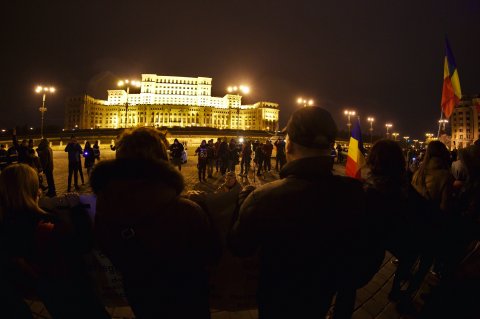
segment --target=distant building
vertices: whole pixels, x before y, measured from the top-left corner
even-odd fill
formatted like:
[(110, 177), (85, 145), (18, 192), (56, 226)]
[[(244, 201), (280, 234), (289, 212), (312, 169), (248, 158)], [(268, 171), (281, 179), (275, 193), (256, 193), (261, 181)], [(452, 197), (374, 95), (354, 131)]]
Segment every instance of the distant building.
[(451, 144), (451, 148), (464, 148), (472, 144), (476, 140), (480, 138), (480, 128), (479, 124), (480, 120), (480, 95), (474, 96), (463, 96), (459, 104), (455, 109), (450, 119), (452, 135)]
[(116, 89), (108, 90), (108, 101), (96, 99), (88, 95), (69, 98), (66, 103), (65, 129), (114, 128), (147, 126), (156, 127), (171, 127), (175, 126), (184, 127), (209, 127), (222, 129), (261, 130), (273, 131), (278, 129), (279, 104), (270, 102), (258, 102), (251, 105), (241, 105), (242, 96), (238, 94), (227, 94), (222, 97), (211, 97), (212, 78), (202, 77), (189, 77), (167, 76), (152, 74), (142, 74), (142, 79), (139, 88), (129, 87), (129, 93), (124, 89)]

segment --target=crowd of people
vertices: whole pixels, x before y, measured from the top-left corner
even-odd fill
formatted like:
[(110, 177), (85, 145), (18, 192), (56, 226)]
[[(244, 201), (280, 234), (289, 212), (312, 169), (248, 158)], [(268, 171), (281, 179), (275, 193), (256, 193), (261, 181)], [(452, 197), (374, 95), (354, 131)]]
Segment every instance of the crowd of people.
[[(386, 250), (394, 255), (398, 263), (389, 297), (401, 313), (416, 313), (417, 318), (478, 318), (480, 312), (476, 304), (480, 294), (480, 142), (459, 151), (454, 159), (443, 143), (434, 140), (428, 144), (421, 162), (413, 165), (396, 141), (379, 139), (371, 148), (367, 158), (369, 174), (365, 181), (333, 174), (334, 160), (331, 155), (338, 129), (329, 112), (319, 107), (307, 107), (293, 113), (285, 129), (286, 138), (263, 143), (247, 141), (240, 145), (233, 139), (203, 140), (196, 150), (199, 181), (205, 181), (215, 170), (225, 177), (225, 183), (213, 193), (186, 192), (181, 169), (184, 146), (177, 140), (170, 146), (165, 135), (150, 127), (123, 131), (115, 146), (116, 159), (99, 161), (89, 173), (91, 186), (96, 198), (96, 210), (93, 221), (83, 217), (81, 204), (72, 202), (68, 196), (60, 197), (57, 205), (42, 208), (38, 201), (42, 195), (37, 169), (29, 160), (28, 141), (17, 146), (18, 163), (6, 165), (0, 174), (0, 310), (14, 318), (32, 318), (24, 299), (32, 294), (40, 298), (53, 318), (109, 318), (85, 268), (83, 258), (95, 248), (103, 252), (122, 275), (126, 298), (137, 318), (210, 318), (211, 296), (209, 291), (241, 277), (239, 264), (246, 258), (255, 258), (258, 267), (255, 305), (260, 319), (279, 318), (323, 318), (332, 310), (332, 318), (350, 318), (354, 310), (357, 289), (367, 284), (380, 269)], [(271, 159), (274, 146), (280, 178), (258, 187), (241, 187), (234, 168), (240, 164), (240, 177), (247, 176), (253, 158), (255, 174), (271, 170)], [(92, 164), (90, 144), (82, 148), (73, 137), (65, 149), (69, 159), (69, 189), (72, 173), (76, 187), (81, 153)], [(439, 280), (421, 310), (414, 307), (413, 298), (430, 270)]]
[[(48, 138), (42, 138), (35, 149), (34, 143), (33, 139), (24, 139), (19, 143), (17, 137), (15, 128), (13, 131), (12, 145), (7, 151), (5, 144), (0, 144), (0, 171), (12, 164), (24, 163), (30, 166), (36, 171), (39, 181), (39, 188), (49, 197), (55, 197), (57, 194), (53, 172), (54, 168), (54, 162), (52, 149)], [(67, 192), (72, 191), (72, 176), (74, 181), (74, 190), (80, 190), (78, 179), (80, 176), (81, 185), (85, 185), (85, 180), (83, 172), (84, 167), (89, 177), (95, 162), (100, 160), (100, 149), (98, 139), (92, 146), (89, 141), (86, 141), (83, 150), (75, 136), (72, 135), (64, 150), (68, 155), (68, 185)], [(84, 159), (84, 164), (82, 169), (82, 156)]]
[[(278, 173), (286, 163), (285, 146), (285, 142), (282, 137), (278, 137), (274, 144), (269, 138), (263, 143), (258, 140), (253, 141), (249, 140), (241, 140), (237, 141), (232, 137), (229, 142), (225, 136), (224, 138), (218, 138), (216, 142), (212, 139), (208, 140), (202, 140), (201, 145), (194, 151), (198, 158), (197, 166), (198, 170), (199, 182), (206, 181), (206, 172), (208, 171), (207, 178), (213, 178), (213, 172), (220, 173), (223, 177), (228, 172), (236, 172), (237, 165), (240, 165), (240, 172), (238, 175), (243, 178), (248, 178), (248, 175), (252, 168), (252, 158), (253, 164), (254, 175), (261, 176), (266, 172), (270, 172), (272, 168), (271, 162), (274, 145), (276, 149), (276, 160), (275, 169)], [(176, 163), (173, 149), (175, 144), (170, 147), (172, 162)]]

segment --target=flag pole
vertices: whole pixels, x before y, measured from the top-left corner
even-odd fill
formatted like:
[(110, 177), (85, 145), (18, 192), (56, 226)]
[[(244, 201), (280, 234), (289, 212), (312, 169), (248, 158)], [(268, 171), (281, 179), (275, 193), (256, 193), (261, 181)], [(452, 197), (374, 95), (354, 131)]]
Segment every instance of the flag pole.
[(441, 128), (442, 122), (441, 120), (443, 119), (443, 111), (441, 111), (440, 121), (438, 122), (439, 126), (438, 128), (437, 139), (439, 138)]

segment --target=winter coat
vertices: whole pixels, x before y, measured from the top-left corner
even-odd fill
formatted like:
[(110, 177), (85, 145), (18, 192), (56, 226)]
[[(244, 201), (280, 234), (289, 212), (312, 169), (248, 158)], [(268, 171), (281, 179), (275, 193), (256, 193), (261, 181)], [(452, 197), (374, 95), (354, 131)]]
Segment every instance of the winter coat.
[(201, 145), (195, 150), (195, 154), (198, 154), (198, 163), (206, 163), (206, 162), (208, 158), (208, 146), (206, 145)]
[(267, 143), (263, 145), (263, 151), (265, 155), (265, 159), (266, 157), (267, 159), (271, 157), (273, 149), (273, 145), (272, 144), (267, 142)]
[(183, 144), (179, 143), (178, 144), (172, 143), (174, 144), (171, 144), (169, 149), (170, 149), (172, 159), (181, 159), (184, 148)]
[[(309, 318), (325, 316), (335, 293), (345, 289), (351, 291), (366, 284), (377, 271), (385, 255), (370, 236), (370, 231), (367, 227), (365, 209), (365, 200), (361, 183), (354, 179), (332, 175), (333, 162), (330, 157), (311, 157), (297, 160), (287, 163), (280, 172), (282, 179), (263, 185), (252, 192), (246, 199), (240, 208), (239, 217), (235, 223), (228, 239), (229, 245), (233, 252), (239, 256), (250, 256), (258, 251), (260, 255), (260, 274), (258, 295), (259, 315), (263, 318)], [(338, 207), (338, 202), (342, 202), (342, 206)]]
[(14, 134), (12, 140), (13, 144), (13, 148), (17, 151), (18, 158), (18, 162), (21, 163), (26, 163), (28, 160), (29, 155), (29, 151), (28, 147), (18, 143), (17, 136), (15, 135)]
[(389, 251), (399, 259), (405, 256), (417, 256), (422, 253), (431, 251), (436, 241), (436, 234), (435, 229), (439, 222), (439, 213), (437, 208), (432, 205), (423, 197), (405, 180), (404, 184), (400, 181), (394, 182), (380, 178), (371, 178), (370, 176), (365, 186), (365, 190), (367, 198), (367, 212), (373, 228), (373, 232), (379, 243), (383, 245), (384, 249)]
[(53, 171), (54, 167), (53, 157), (53, 153), (47, 141), (42, 140), (38, 146), (37, 151), (38, 157), (39, 157), (42, 168), (46, 171)]
[[(430, 159), (425, 169), (425, 185), (422, 184), (419, 177), (417, 183), (412, 182), (413, 187), (423, 196), (434, 203), (436, 205), (444, 212), (448, 211), (451, 207), (452, 196), (453, 192), (452, 188), (454, 179), (450, 170), (442, 167), (442, 164), (440, 159), (434, 157)], [(413, 177), (414, 182), (419, 171), (416, 171)]]
[(85, 148), (83, 152), (83, 157), (85, 158), (84, 165), (85, 168), (89, 168), (93, 167), (95, 160), (95, 155), (94, 151), (92, 147), (88, 147), (90, 148)]
[(65, 148), (65, 152), (69, 153), (68, 154), (68, 159), (69, 163), (79, 163), (80, 161), (80, 153), (81, 155), (83, 151), (81, 147), (78, 143), (75, 143), (69, 142)]
[(95, 223), (96, 236), (100, 249), (104, 252), (123, 275), (126, 294), (128, 300), (138, 318), (209, 318), (207, 265), (212, 258), (214, 245), (209, 221), (203, 210), (192, 201), (179, 197), (184, 187), (183, 176), (171, 165), (165, 161), (152, 161), (133, 159), (118, 159), (99, 163), (92, 172), (91, 185), (97, 197)]

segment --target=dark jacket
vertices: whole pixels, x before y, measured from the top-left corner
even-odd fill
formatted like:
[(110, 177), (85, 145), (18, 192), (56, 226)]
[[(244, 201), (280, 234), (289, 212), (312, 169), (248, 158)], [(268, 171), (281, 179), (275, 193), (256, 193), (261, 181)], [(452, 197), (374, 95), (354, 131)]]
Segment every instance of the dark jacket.
[(169, 150), (170, 150), (172, 159), (181, 159), (184, 148), (183, 144), (179, 143), (173, 143), (172, 145), (171, 143)]
[(208, 158), (208, 146), (206, 145), (201, 145), (195, 150), (195, 154), (198, 154), (198, 162), (206, 163), (206, 162)]
[[(232, 251), (239, 256), (249, 256), (260, 250), (260, 278), (258, 295), (259, 305), (259, 315), (263, 318), (301, 318), (324, 317), (330, 305), (333, 295), (338, 291), (344, 289), (354, 289), (367, 283), (376, 272), (383, 258), (383, 253), (372, 244), (366, 224), (365, 203), (362, 185), (354, 179), (332, 175), (332, 161), (330, 157), (316, 157), (297, 160), (287, 163), (280, 172), (282, 179), (259, 187), (249, 195), (241, 207), (239, 217), (234, 226), (228, 240)], [(342, 201), (342, 206), (338, 206), (338, 201)]]
[(69, 153), (68, 154), (68, 159), (69, 163), (80, 163), (80, 155), (81, 155), (83, 151), (81, 147), (78, 143), (75, 143), (69, 142), (65, 148), (65, 152)]
[(440, 216), (438, 210), (420, 195), (407, 181), (403, 182), (399, 181), (393, 182), (379, 178), (369, 178), (365, 188), (367, 199), (367, 209), (373, 228), (374, 235), (382, 245), (399, 259), (405, 256), (413, 256), (431, 251), (435, 234), (434, 230), (439, 221), (438, 218)]
[(94, 149), (91, 147), (87, 148), (84, 148), (83, 153), (83, 157), (85, 158), (84, 165), (85, 168), (89, 168), (93, 167), (95, 160), (96, 157), (95, 156)]
[(18, 157), (18, 162), (21, 163), (27, 163), (28, 161), (29, 154), (28, 151), (28, 147), (18, 143), (17, 136), (15, 135), (13, 135), (12, 140), (14, 149), (17, 151)]
[(52, 150), (48, 144), (48, 140), (42, 140), (39, 144), (37, 150), (38, 157), (39, 157), (42, 168), (46, 171), (53, 171), (54, 167), (53, 160), (53, 154)]
[(213, 255), (214, 246), (209, 221), (203, 210), (192, 201), (179, 197), (184, 187), (183, 177), (173, 166), (164, 161), (156, 162), (132, 159), (118, 159), (99, 163), (92, 172), (91, 185), (97, 197), (95, 223), (96, 236), (99, 246), (123, 275), (127, 298), (137, 318), (209, 318), (207, 266)]

